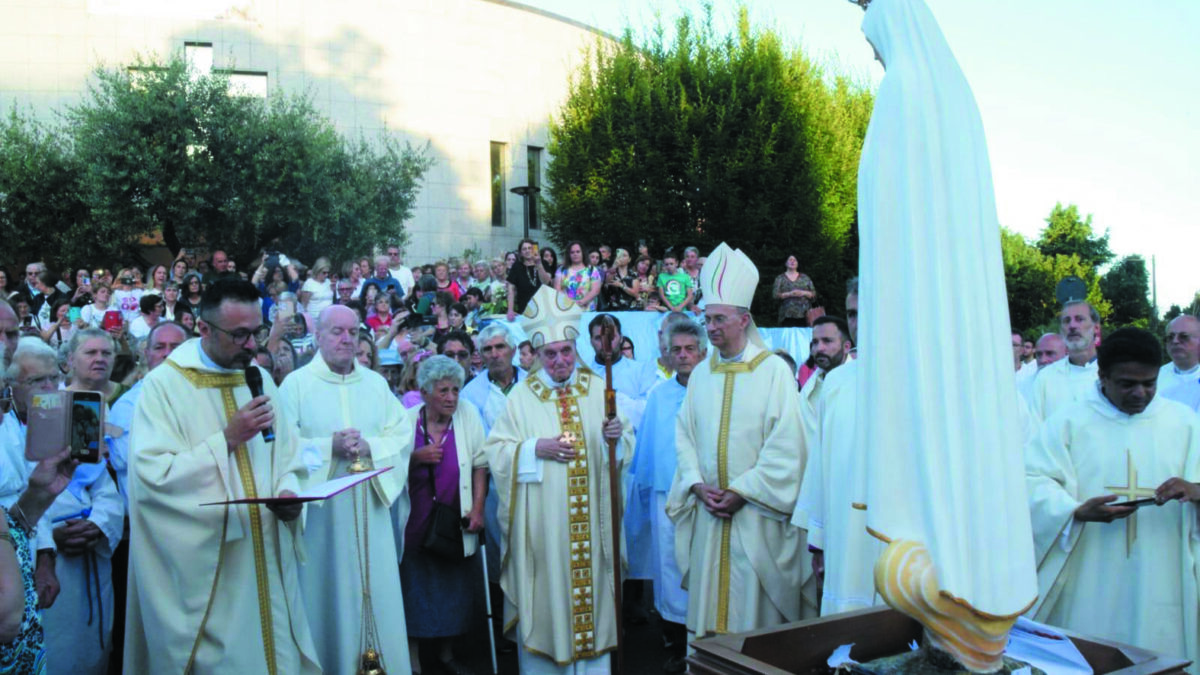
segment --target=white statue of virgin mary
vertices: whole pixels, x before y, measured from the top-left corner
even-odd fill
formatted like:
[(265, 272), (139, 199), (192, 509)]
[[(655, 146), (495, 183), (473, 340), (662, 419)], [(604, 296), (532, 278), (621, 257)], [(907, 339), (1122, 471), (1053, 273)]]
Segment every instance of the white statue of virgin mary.
[(971, 89), (924, 0), (870, 0), (861, 28), (887, 71), (878, 90), (859, 168), (860, 276), (859, 442), (867, 463), (867, 523), (872, 534), (890, 543), (876, 566), (876, 588), (889, 604), (923, 621), (929, 641), (978, 673), (998, 670), (1010, 625), (1037, 597), (1037, 583), (1025, 484), (998, 221), (983, 125)]

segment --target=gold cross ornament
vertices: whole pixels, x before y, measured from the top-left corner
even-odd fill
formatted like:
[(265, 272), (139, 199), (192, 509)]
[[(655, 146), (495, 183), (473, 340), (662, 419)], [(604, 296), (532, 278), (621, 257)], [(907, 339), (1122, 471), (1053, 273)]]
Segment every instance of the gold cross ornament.
[[(1104, 488), (1127, 501), (1155, 496), (1155, 489), (1138, 487), (1138, 473), (1137, 468), (1133, 461), (1131, 451), (1127, 449), (1127, 486), (1108, 486)], [(1127, 558), (1130, 554), (1132, 546), (1137, 536), (1137, 511), (1127, 517), (1126, 522), (1126, 536)]]

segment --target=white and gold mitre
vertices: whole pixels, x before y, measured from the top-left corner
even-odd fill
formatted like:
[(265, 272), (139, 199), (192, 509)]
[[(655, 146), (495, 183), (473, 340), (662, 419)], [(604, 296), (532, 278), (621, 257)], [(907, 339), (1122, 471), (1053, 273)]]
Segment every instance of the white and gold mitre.
[(579, 324), (584, 311), (566, 295), (558, 292), (553, 287), (543, 285), (529, 301), (523, 314), (524, 319), (523, 326), (532, 346), (536, 349), (553, 342), (566, 341), (574, 342), (580, 335)]
[(723, 242), (709, 254), (700, 274), (700, 286), (704, 300), (709, 304), (729, 305), (746, 309), (750, 309), (759, 280), (759, 272), (749, 257), (740, 250), (734, 250)]

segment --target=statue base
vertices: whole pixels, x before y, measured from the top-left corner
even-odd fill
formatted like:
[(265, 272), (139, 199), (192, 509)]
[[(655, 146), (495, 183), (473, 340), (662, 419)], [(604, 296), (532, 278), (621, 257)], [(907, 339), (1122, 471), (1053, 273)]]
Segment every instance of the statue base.
[[(709, 637), (690, 643), (691, 652), (687, 659), (690, 674), (699, 675), (783, 675), (789, 673), (808, 675), (829, 675), (832, 671), (826, 661), (838, 646), (854, 643), (853, 657), (870, 669), (858, 672), (877, 674), (883, 672), (876, 669), (880, 661), (909, 658), (915, 653), (907, 646), (913, 641), (922, 642), (924, 628), (915, 620), (886, 606), (786, 624), (741, 633)], [(1072, 641), (1097, 675), (1184, 675), (1190, 661), (1096, 638), (1082, 636), (1060, 630)], [(926, 668), (922, 670), (889, 670), (888, 675), (948, 675), (962, 671)]]
[[(976, 675), (962, 666), (952, 655), (941, 650), (923, 645), (920, 649), (897, 655), (882, 657), (866, 663), (848, 666), (844, 669), (856, 675)], [(1029, 668), (1033, 675), (1046, 675), (1045, 672), (1024, 662), (1004, 657), (1002, 667), (990, 675), (1009, 675), (1023, 668)]]

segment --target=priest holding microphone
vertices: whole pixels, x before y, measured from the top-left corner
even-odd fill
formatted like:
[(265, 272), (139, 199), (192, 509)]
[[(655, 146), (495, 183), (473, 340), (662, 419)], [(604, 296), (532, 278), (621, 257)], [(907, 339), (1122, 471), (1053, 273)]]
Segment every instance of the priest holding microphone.
[(201, 337), (184, 343), (144, 379), (144, 394), (132, 420), (129, 483), (131, 546), (124, 666), (131, 672), (312, 674), (320, 672), (297, 580), (299, 505), (279, 507), (238, 504), (200, 506), (208, 503), (294, 494), (304, 473), (294, 436), (295, 425), (273, 407), (278, 394), (269, 377), (263, 378), (264, 395), (254, 396), (247, 382), (255, 350), (254, 334), (263, 326), (257, 290), (249, 281), (221, 278), (203, 293), (197, 327)]

